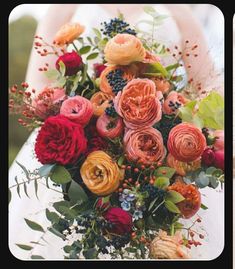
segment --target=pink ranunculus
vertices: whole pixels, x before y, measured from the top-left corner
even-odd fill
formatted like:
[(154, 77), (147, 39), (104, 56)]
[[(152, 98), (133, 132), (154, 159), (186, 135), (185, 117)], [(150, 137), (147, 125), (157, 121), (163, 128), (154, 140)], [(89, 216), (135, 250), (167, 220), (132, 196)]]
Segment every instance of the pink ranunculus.
[(60, 110), (60, 114), (64, 115), (66, 117), (72, 121), (76, 123), (78, 123), (84, 126), (89, 122), (93, 114), (93, 108), (91, 102), (87, 99), (83, 97), (79, 96), (75, 96), (70, 98), (69, 98), (65, 101), (63, 103)]
[(121, 118), (120, 117), (116, 118), (109, 117), (109, 116), (104, 113), (104, 114), (100, 116), (97, 120), (96, 125), (97, 130), (100, 136), (105, 137), (112, 139), (116, 137), (120, 136), (124, 128), (123, 122)]
[(224, 152), (223, 150), (219, 150), (214, 152), (215, 158), (214, 163), (215, 167), (219, 168), (220, 169), (224, 170)]
[(32, 106), (34, 110), (35, 115), (36, 115), (42, 119), (45, 119), (50, 116), (55, 115), (59, 113), (60, 106), (61, 104), (67, 97), (65, 93), (65, 89), (56, 87), (55, 88), (51, 87), (45, 87), (33, 98), (32, 102)]
[(214, 145), (214, 149), (217, 150), (224, 150), (224, 130), (216, 130), (213, 134), (216, 139)]
[(132, 162), (137, 162), (148, 166), (149, 165), (163, 161), (166, 154), (166, 150), (164, 146), (163, 139), (161, 133), (157, 130), (151, 127), (147, 127), (149, 128), (145, 128), (134, 130), (129, 129), (124, 136), (124, 146), (126, 154), (128, 160)]
[(148, 79), (133, 79), (124, 87), (123, 91), (120, 91), (114, 99), (114, 106), (118, 114), (122, 117), (127, 128), (134, 129), (145, 127), (149, 127), (153, 125), (161, 119), (162, 114), (162, 110), (161, 106), (154, 82)]
[(173, 91), (169, 93), (169, 94), (164, 102), (163, 107), (163, 112), (168, 115), (175, 114), (177, 113), (178, 109), (179, 108), (187, 102), (187, 100), (182, 94), (175, 92), (177, 91)]

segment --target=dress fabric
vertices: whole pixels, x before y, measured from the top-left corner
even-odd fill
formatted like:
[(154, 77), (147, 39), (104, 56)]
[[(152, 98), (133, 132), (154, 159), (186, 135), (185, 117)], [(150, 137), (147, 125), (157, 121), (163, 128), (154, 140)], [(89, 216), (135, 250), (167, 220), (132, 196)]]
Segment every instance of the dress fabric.
[[(62, 194), (56, 191), (61, 191), (50, 183), (50, 187), (56, 190), (48, 189), (45, 185), (45, 180), (39, 181), (38, 195), (39, 199), (37, 199), (34, 193), (34, 183), (29, 183), (27, 188), (30, 199), (24, 194), (23, 188), (21, 188), (21, 199), (17, 194), (16, 188), (12, 188), (12, 199), (9, 205), (9, 248), (12, 254), (17, 258), (23, 260), (29, 260), (31, 255), (40, 255), (49, 260), (63, 260), (65, 254), (63, 250), (65, 242), (48, 231), (43, 237), (45, 241), (41, 239), (42, 233), (30, 229), (25, 222), (24, 218), (32, 220), (42, 225), (46, 229), (50, 224), (45, 215), (45, 209), (49, 207), (50, 210), (53, 210), (51, 206), (53, 202), (62, 200)], [(196, 225), (196, 229), (206, 235), (202, 246), (195, 248), (192, 247), (191, 251), (193, 259), (200, 259), (211, 260), (217, 258), (222, 252), (224, 245), (224, 192), (219, 188), (214, 190), (207, 187), (201, 190), (202, 196), (202, 202), (210, 209), (206, 210), (200, 209), (197, 215), (202, 218), (202, 222)], [(72, 21), (78, 21), (87, 27), (84, 36), (92, 35), (92, 27), (99, 27), (99, 23), (112, 18), (107, 12), (97, 5), (85, 5), (80, 5)], [(40, 163), (36, 159), (34, 153), (34, 143), (38, 130), (34, 130), (18, 154), (16, 160), (32, 171), (33, 170), (40, 167)], [(168, 18), (165, 23), (158, 28), (157, 33), (157, 37), (159, 41), (171, 45), (180, 44), (180, 32), (172, 18)], [(9, 170), (9, 186), (15, 185), (15, 177), (17, 176), (19, 183), (25, 176), (15, 160)], [(26, 251), (19, 248), (14, 244), (26, 244), (35, 246), (32, 251)], [(155, 5), (158, 11), (163, 14), (171, 14), (161, 5)], [(187, 227), (191, 225), (192, 220), (184, 220)], [(36, 244), (30, 243), (30, 241), (38, 242), (44, 245), (43, 246)], [(138, 18), (145, 19), (146, 15), (144, 13)], [(107, 254), (102, 257), (107, 260)]]

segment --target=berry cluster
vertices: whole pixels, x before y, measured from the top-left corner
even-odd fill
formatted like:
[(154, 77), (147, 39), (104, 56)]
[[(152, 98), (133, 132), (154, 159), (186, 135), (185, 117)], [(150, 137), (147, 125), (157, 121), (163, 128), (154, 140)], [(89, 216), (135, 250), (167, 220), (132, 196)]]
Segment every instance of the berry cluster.
[(118, 114), (117, 113), (114, 107), (113, 101), (108, 102), (110, 103), (110, 106), (105, 109), (105, 113), (110, 117), (114, 118), (117, 117)]
[(181, 105), (182, 104), (176, 101), (175, 103), (171, 101), (169, 103), (169, 107), (171, 108), (172, 112), (175, 112)]
[(141, 189), (142, 192), (148, 192), (149, 197), (151, 200), (157, 198), (155, 197), (160, 197), (158, 198), (163, 199), (165, 195), (165, 193), (167, 192), (162, 189), (156, 187), (150, 184), (146, 184), (142, 186)]
[(109, 23), (106, 22), (102, 23), (100, 23), (104, 25), (104, 29), (102, 29), (100, 30), (104, 33), (103, 34), (111, 38), (115, 36), (116, 34), (121, 33), (125, 33), (133, 35), (136, 35), (136, 31), (130, 28), (129, 29), (129, 24), (118, 18), (113, 18), (115, 19), (111, 19)]
[(162, 119), (155, 127), (162, 133), (163, 141), (165, 145), (167, 144), (169, 133), (173, 127), (181, 123), (183, 121), (178, 117), (172, 116), (163, 114)]
[(107, 76), (106, 77), (108, 80), (108, 82), (112, 88), (113, 92), (116, 94), (120, 91), (125, 87), (127, 83), (127, 79), (123, 79), (123, 74), (124, 74), (123, 70), (119, 69), (116, 69), (116, 70), (109, 72)]
[(110, 244), (116, 249), (120, 249), (130, 242), (131, 237), (130, 234), (126, 233), (128, 234), (125, 234), (121, 236), (115, 236), (110, 240)]

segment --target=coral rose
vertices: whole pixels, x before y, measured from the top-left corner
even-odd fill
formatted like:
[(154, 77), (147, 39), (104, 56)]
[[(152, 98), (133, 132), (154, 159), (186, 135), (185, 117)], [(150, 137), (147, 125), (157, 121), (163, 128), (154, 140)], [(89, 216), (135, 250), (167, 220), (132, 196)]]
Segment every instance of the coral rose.
[(61, 104), (67, 97), (65, 93), (65, 90), (62, 88), (45, 87), (33, 98), (32, 102), (32, 106), (34, 110), (35, 115), (36, 115), (42, 119), (46, 119), (49, 116), (55, 115), (59, 113), (60, 108)]
[(215, 130), (213, 134), (216, 139), (214, 145), (214, 149), (217, 150), (224, 150), (224, 130)]
[(109, 94), (105, 93), (101, 91), (97, 92), (91, 97), (90, 102), (91, 102), (93, 107), (95, 117), (96, 116), (102, 116), (100, 115), (104, 114), (106, 108), (109, 107), (109, 100), (110, 102), (113, 98), (113, 96)]
[(94, 151), (88, 155), (86, 159), (82, 165), (80, 170), (81, 176), (85, 184), (90, 191), (98, 195), (103, 196), (107, 195), (113, 192), (117, 189), (119, 185), (119, 181), (122, 179), (123, 175), (117, 164), (113, 161), (111, 157), (102, 151)]
[(83, 33), (85, 29), (86, 28), (78, 23), (68, 23), (64, 25), (63, 25), (56, 34), (54, 39), (54, 43), (59, 46), (63, 46), (67, 44), (71, 43)]
[(201, 167), (201, 162), (200, 158), (194, 161), (190, 162), (184, 162), (176, 160), (171, 154), (168, 154), (167, 159), (167, 165), (170, 167), (174, 168), (179, 175), (184, 176), (185, 176), (187, 172), (194, 171)]
[(164, 94), (168, 93), (168, 90), (169, 92), (171, 86), (169, 82), (165, 79), (157, 77), (151, 77), (150, 79), (155, 83), (156, 89), (157, 91), (161, 91)]
[(108, 230), (111, 232), (119, 235), (123, 235), (126, 233), (130, 233), (132, 229), (133, 224), (132, 220), (132, 216), (129, 213), (118, 207), (111, 207), (113, 208), (109, 208), (104, 214), (104, 218), (111, 223), (113, 227), (110, 229)]
[(161, 104), (158, 97), (155, 85), (151, 80), (147, 79), (133, 79), (124, 87), (123, 91), (118, 93), (114, 100), (114, 106), (117, 112), (124, 120), (125, 125), (129, 128), (133, 129), (152, 126), (161, 119), (162, 113)]
[(151, 127), (145, 128), (138, 130), (133, 130), (129, 129), (125, 134), (123, 139), (126, 154), (129, 161), (134, 161), (146, 165), (151, 165), (154, 163), (161, 162), (164, 158), (166, 154), (166, 151), (163, 143), (163, 139), (161, 133), (157, 130)]
[(105, 60), (106, 60), (108, 64), (121, 65), (128, 65), (133, 62), (143, 61), (145, 56), (145, 50), (142, 43), (141, 42), (138, 38), (133, 35), (129, 34), (118, 34), (108, 41), (105, 47), (104, 52)]
[(98, 132), (100, 136), (112, 139), (116, 137), (120, 136), (123, 131), (124, 127), (122, 119), (120, 117), (116, 118), (109, 117), (108, 115), (104, 114), (97, 119), (96, 126)]
[(154, 259), (188, 259), (189, 257), (186, 251), (186, 249), (182, 243), (181, 243), (183, 238), (179, 231), (176, 232), (174, 236), (167, 235), (167, 232), (160, 230), (158, 234), (153, 240), (150, 244), (149, 248), (150, 252), (150, 257)]
[(186, 104), (188, 100), (181, 94), (176, 92), (177, 91), (173, 91), (169, 93), (169, 94), (165, 100), (163, 106), (163, 111), (164, 113), (169, 115), (174, 114), (176, 114), (178, 110), (182, 105)]
[(83, 97), (79, 96), (75, 96), (70, 98), (69, 98), (65, 101), (63, 103), (60, 109), (60, 113), (72, 121), (73, 121), (82, 125), (83, 126), (84, 126), (88, 123), (91, 118), (93, 114), (93, 108), (91, 102), (87, 99)]
[(74, 51), (70, 53), (68, 52), (59, 57), (56, 62), (56, 69), (59, 70), (60, 70), (60, 66), (59, 64), (61, 60), (64, 64), (66, 69), (65, 70), (65, 75), (67, 76), (71, 76), (77, 73), (82, 68), (83, 64), (82, 59), (80, 55)]
[(170, 133), (169, 133), (167, 145), (169, 151), (177, 160), (185, 162), (190, 162), (194, 161), (200, 157), (205, 149), (207, 145), (205, 136), (202, 133), (200, 129), (189, 123), (180, 123), (171, 129)]
[(180, 194), (186, 199), (176, 204), (184, 218), (188, 219), (195, 215), (200, 208), (201, 204), (201, 195), (196, 186), (192, 184), (187, 185), (183, 183), (179, 182), (175, 182), (175, 183), (168, 187), (167, 189), (169, 190), (173, 190), (180, 193)]
[(104, 69), (100, 76), (100, 89), (102, 92), (114, 95), (111, 85), (109, 83), (107, 76), (109, 73), (118, 69), (121, 69), (123, 72), (123, 78), (129, 81), (135, 77), (136, 75), (136, 68), (133, 66), (129, 67), (131, 66), (125, 67), (127, 66), (108, 66), (108, 67)]
[(35, 148), (35, 152), (38, 159), (42, 164), (50, 164), (57, 163), (63, 165), (70, 164), (74, 164), (78, 159), (81, 154), (85, 152), (87, 145), (87, 140), (84, 134), (83, 128), (78, 124), (73, 123), (62, 115), (58, 115), (49, 117), (44, 123), (39, 132), (36, 139)]

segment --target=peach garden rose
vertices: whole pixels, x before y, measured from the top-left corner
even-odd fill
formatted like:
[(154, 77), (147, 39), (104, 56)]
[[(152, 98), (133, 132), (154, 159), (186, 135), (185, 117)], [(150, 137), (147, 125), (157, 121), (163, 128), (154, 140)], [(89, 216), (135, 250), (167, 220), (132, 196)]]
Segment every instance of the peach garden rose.
[(176, 159), (183, 162), (189, 162), (194, 161), (200, 157), (203, 153), (207, 145), (205, 136), (202, 133), (200, 129), (189, 123), (181, 123), (172, 128), (169, 134), (168, 140), (167, 144), (168, 150), (173, 156)]
[(144, 60), (145, 56), (145, 50), (142, 43), (141, 42), (138, 38), (133, 35), (129, 34), (118, 34), (109, 40), (105, 47), (104, 52), (105, 60), (106, 60), (108, 64), (119, 65), (128, 65), (133, 62), (140, 62)]
[(105, 110), (109, 105), (109, 100), (110, 102), (113, 98), (113, 96), (109, 94), (105, 93), (101, 91), (97, 92), (91, 97), (90, 102), (91, 102), (93, 107), (95, 117), (96, 116), (102, 116), (100, 115), (104, 114)]
[(124, 120), (125, 125), (129, 128), (133, 129), (151, 126), (160, 120), (162, 115), (162, 110), (160, 101), (156, 90), (155, 85), (151, 80), (147, 79), (133, 79), (124, 87), (123, 91), (118, 93), (114, 100), (114, 105), (117, 112)]
[(163, 139), (161, 133), (157, 130), (151, 127), (149, 128), (145, 128), (138, 130), (132, 130), (130, 129), (125, 133), (123, 143), (124, 141), (124, 146), (126, 154), (128, 160), (140, 163), (146, 165), (151, 165), (154, 163), (162, 162), (166, 154), (166, 150), (163, 143)]

